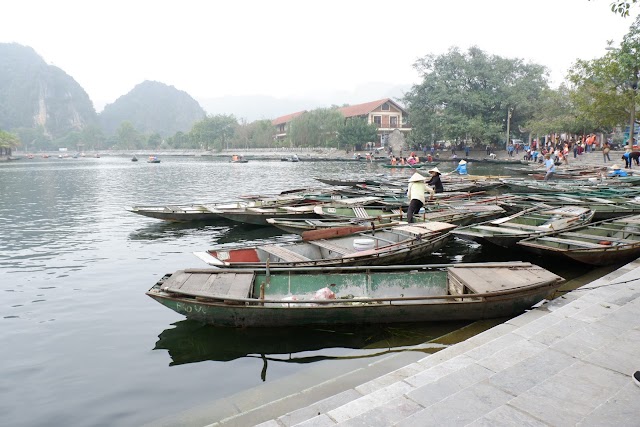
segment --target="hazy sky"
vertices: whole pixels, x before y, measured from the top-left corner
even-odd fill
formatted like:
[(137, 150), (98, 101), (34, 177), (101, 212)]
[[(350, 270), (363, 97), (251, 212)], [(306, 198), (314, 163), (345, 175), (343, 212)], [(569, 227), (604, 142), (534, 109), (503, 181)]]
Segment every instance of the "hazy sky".
[(550, 67), (552, 83), (558, 84), (576, 58), (589, 59), (603, 55), (607, 39), (619, 43), (640, 8), (636, 6), (632, 17), (622, 18), (610, 12), (610, 0), (431, 0), (411, 1), (350, 0), (313, 2), (301, 0), (242, 0), (218, 1), (113, 0), (109, 1), (65, 0), (18, 0), (3, 2), (0, 42), (14, 42), (32, 47), (49, 63), (61, 68), (80, 83), (99, 110), (145, 80), (159, 81), (185, 91), (197, 99), (230, 95), (269, 95), (279, 98), (304, 97), (336, 91), (348, 91), (365, 82), (412, 84), (419, 80), (412, 66), (416, 59), (431, 53), (442, 54), (454, 45), (464, 49), (474, 45), (489, 53), (539, 63)]

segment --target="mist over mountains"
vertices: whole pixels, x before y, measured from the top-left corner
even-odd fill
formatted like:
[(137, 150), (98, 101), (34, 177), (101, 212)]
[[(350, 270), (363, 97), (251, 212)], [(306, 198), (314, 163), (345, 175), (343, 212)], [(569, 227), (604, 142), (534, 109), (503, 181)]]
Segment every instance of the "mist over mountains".
[(249, 122), (262, 119), (274, 119), (278, 117), (300, 111), (331, 107), (333, 105), (341, 106), (358, 104), (389, 97), (395, 100), (403, 97), (405, 92), (411, 88), (411, 84), (400, 85), (388, 83), (379, 83), (372, 82), (359, 85), (354, 91), (337, 91), (297, 98), (279, 98), (264, 95), (246, 96), (227, 96), (211, 98), (196, 98), (207, 113), (212, 115), (223, 114), (233, 114), (236, 118), (245, 120)]
[(32, 140), (64, 138), (71, 134), (81, 134), (91, 128), (93, 133), (102, 131), (107, 136), (115, 134), (123, 123), (128, 122), (138, 131), (145, 134), (155, 133), (164, 137), (180, 132), (188, 132), (196, 121), (200, 121), (206, 115), (233, 115), (237, 119), (248, 123), (264, 119), (270, 120), (299, 111), (358, 104), (384, 98), (400, 99), (411, 86), (386, 83), (364, 83), (352, 91), (339, 91), (318, 93), (292, 98), (280, 98), (264, 95), (242, 96), (202, 97), (195, 99), (193, 95), (162, 82), (146, 81), (140, 83), (127, 93), (120, 96), (113, 102), (105, 105), (96, 112), (95, 104), (81, 85), (63, 70), (47, 63), (33, 48), (15, 43), (0, 43), (0, 129), (16, 132), (24, 139)]

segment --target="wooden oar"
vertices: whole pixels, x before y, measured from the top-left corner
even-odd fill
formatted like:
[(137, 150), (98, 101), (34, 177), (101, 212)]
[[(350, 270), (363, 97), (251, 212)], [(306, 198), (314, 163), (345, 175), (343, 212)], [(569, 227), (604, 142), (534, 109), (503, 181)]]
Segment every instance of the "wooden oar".
[(515, 214), (508, 217), (502, 218), (492, 221), (490, 222), (493, 224), (500, 224), (511, 220), (531, 211), (539, 209), (538, 207), (532, 207), (534, 208), (529, 208)]

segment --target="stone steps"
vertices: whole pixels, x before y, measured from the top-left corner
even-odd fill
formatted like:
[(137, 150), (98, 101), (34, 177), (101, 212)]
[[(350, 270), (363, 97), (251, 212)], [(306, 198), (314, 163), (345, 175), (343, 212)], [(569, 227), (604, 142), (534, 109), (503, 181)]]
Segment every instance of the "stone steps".
[[(585, 286), (594, 290), (575, 291), (455, 345), (331, 397), (265, 422), (259, 426), (377, 426), (472, 425), (476, 426), (521, 424), (532, 425), (574, 425), (580, 422), (593, 425), (592, 419), (615, 419), (626, 412), (611, 412), (631, 382), (628, 375), (640, 367), (640, 327), (640, 279), (640, 262), (636, 261)], [(632, 407), (640, 417), (640, 388), (636, 392)], [(619, 359), (636, 360), (636, 368)], [(631, 280), (628, 284), (604, 285)]]

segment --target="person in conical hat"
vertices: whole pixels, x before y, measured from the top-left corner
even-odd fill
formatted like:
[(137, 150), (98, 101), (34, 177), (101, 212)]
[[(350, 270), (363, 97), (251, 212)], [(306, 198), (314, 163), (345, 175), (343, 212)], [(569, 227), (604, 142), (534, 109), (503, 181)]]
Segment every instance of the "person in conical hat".
[(409, 182), (426, 181), (426, 177), (423, 176), (417, 172), (416, 172), (409, 178)]
[(452, 173), (456, 172), (461, 175), (466, 175), (468, 174), (467, 169), (467, 162), (464, 160), (460, 160), (456, 169), (453, 170)]
[[(440, 177), (441, 173), (436, 166), (428, 171), (431, 177), (426, 183), (429, 186), (433, 187), (434, 193), (442, 193), (444, 190), (442, 182)], [(433, 192), (430, 199), (433, 200)]]
[(621, 169), (619, 165), (615, 164), (611, 166), (612, 172), (611, 172), (607, 175), (611, 177), (618, 176), (628, 176), (629, 174), (625, 171)]
[(407, 223), (414, 223), (414, 215), (424, 206), (425, 200), (425, 193), (431, 189), (427, 187), (425, 183), (426, 178), (417, 172), (408, 179), (409, 184), (408, 185), (407, 195), (409, 200), (409, 205), (407, 211)]

